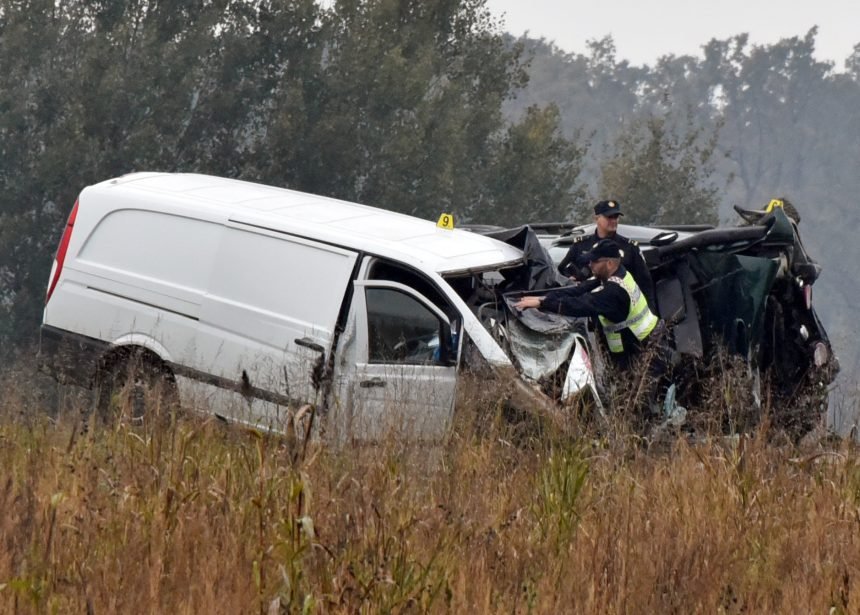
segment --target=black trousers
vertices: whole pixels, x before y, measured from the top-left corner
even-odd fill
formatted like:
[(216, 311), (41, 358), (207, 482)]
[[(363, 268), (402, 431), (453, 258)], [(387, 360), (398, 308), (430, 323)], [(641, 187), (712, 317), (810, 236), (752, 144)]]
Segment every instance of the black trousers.
[(665, 322), (661, 319), (635, 354), (625, 353), (612, 357), (616, 367), (635, 383), (634, 392), (637, 399), (637, 406), (641, 408), (643, 413), (651, 413), (659, 401), (663, 399), (669, 386), (674, 348), (671, 331)]
[(671, 372), (674, 347), (671, 331), (662, 318), (649, 335), (645, 349), (640, 358), (642, 364), (640, 368), (646, 380), (643, 388), (644, 400), (647, 404), (647, 410), (652, 412), (661, 410), (657, 404), (664, 399), (671, 380)]

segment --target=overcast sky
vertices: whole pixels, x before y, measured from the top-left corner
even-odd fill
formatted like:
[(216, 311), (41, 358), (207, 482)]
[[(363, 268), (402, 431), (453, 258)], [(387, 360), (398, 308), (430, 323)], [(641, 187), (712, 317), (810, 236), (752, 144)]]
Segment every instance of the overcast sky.
[(609, 34), (613, 35), (619, 59), (626, 59), (635, 64), (653, 64), (659, 56), (671, 53), (675, 55), (701, 55), (701, 46), (713, 38), (723, 39), (745, 32), (749, 33), (751, 43), (772, 44), (783, 38), (803, 35), (816, 24), (819, 28), (816, 45), (818, 59), (834, 61), (836, 70), (841, 70), (846, 59), (860, 40), (860, 2), (855, 0), (784, 0), (780, 2), (756, 0), (612, 0), (585, 2), (573, 2), (561, 0), (487, 0), (487, 6), (496, 16), (504, 14), (505, 30), (518, 37), (528, 30), (532, 38), (547, 38), (567, 52), (584, 52), (587, 40), (601, 38)]

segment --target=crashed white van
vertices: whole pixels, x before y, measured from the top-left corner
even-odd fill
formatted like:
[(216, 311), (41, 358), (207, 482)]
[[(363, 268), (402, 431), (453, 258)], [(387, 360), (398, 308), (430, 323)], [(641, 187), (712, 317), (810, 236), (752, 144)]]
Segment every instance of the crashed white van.
[[(279, 188), (196, 174), (135, 173), (84, 188), (73, 208), (51, 271), (41, 333), (42, 361), (58, 379), (90, 387), (104, 383), (106, 374), (116, 373), (131, 356), (140, 357), (168, 381), (184, 408), (195, 408), (268, 429), (284, 429), (295, 408), (308, 405), (316, 411), (325, 429), (341, 438), (372, 439), (395, 427), (429, 439), (439, 438), (450, 424), (459, 372), (478, 363), (496, 373), (513, 371), (514, 364), (499, 343), (499, 294), (493, 288), (524, 264), (523, 252), (505, 243), (464, 231), (444, 229), (428, 221), (365, 206)], [(585, 349), (578, 337), (575, 343), (562, 346), (551, 369), (564, 369), (564, 396), (593, 385)], [(535, 409), (549, 400), (520, 380), (516, 394)]]

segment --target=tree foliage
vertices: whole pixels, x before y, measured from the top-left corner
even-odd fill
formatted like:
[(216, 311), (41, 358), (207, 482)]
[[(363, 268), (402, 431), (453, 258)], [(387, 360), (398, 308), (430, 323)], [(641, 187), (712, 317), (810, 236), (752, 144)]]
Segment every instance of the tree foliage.
[[(0, 323), (0, 345), (34, 339), (53, 252), (65, 219), (81, 187), (111, 177), (140, 170), (205, 172), (260, 181), (353, 200), (434, 219), (443, 209), (465, 219), (516, 219), (511, 203), (552, 208), (575, 197), (580, 150), (561, 135), (556, 111), (536, 109), (520, 124), (508, 125), (501, 104), (528, 80), (519, 45), (509, 46), (481, 0), (338, 0), (328, 8), (313, 0), (0, 0)], [(510, 184), (494, 179), (500, 171), (521, 179)], [(531, 180), (543, 182), (539, 193), (533, 193)]]
[(559, 221), (568, 219), (577, 205), (585, 202), (585, 187), (578, 183), (585, 148), (564, 138), (561, 133), (558, 108), (551, 106), (546, 108), (530, 107), (521, 121), (510, 126), (503, 138), (494, 144), (499, 153), (495, 158), (485, 183), (489, 201), (494, 205), (487, 210), (493, 217), (483, 217), (484, 222), (513, 226), (532, 221)]
[(600, 182), (600, 193), (623, 200), (626, 214), (625, 222), (644, 225), (661, 224), (714, 224), (718, 221), (719, 198), (718, 190), (711, 182), (713, 171), (712, 159), (715, 146), (714, 137), (701, 144), (700, 131), (691, 127), (687, 133), (679, 137), (667, 130), (666, 123), (662, 118), (653, 117), (635, 123), (618, 138), (615, 154), (604, 163)]

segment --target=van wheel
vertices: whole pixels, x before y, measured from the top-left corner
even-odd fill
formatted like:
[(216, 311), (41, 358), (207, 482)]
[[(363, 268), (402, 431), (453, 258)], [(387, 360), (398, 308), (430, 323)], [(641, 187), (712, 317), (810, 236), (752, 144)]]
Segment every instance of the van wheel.
[(169, 368), (159, 359), (148, 353), (141, 351), (132, 351), (116, 357), (100, 371), (95, 384), (95, 408), (98, 415), (103, 421), (128, 420), (135, 424), (143, 424), (151, 419), (168, 419), (178, 407), (178, 394), (174, 377)]

